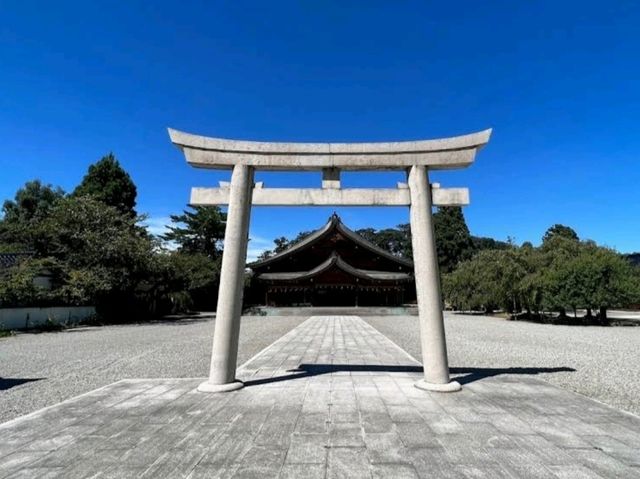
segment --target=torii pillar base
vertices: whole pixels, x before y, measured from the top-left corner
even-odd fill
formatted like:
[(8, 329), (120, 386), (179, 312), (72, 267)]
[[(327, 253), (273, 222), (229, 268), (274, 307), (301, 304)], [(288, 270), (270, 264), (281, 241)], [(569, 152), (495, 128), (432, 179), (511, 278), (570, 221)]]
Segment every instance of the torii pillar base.
[(419, 389), (428, 391), (437, 392), (456, 392), (462, 389), (461, 385), (456, 381), (452, 381), (443, 384), (426, 382), (428, 381), (422, 379), (415, 383), (414, 386)]
[(207, 381), (200, 384), (197, 389), (199, 392), (214, 393), (221, 393), (228, 392), (240, 389), (244, 387), (244, 382), (237, 380), (229, 383), (219, 384), (214, 384)]

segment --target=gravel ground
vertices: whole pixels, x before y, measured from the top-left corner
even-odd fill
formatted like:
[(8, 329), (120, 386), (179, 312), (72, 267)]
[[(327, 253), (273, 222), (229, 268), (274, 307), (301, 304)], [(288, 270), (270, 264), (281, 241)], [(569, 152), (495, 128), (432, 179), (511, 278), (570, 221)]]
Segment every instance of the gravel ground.
[[(200, 319), (148, 324), (79, 328), (53, 333), (31, 333), (0, 339), (0, 423), (125, 378), (184, 377), (204, 377), (208, 375), (214, 321)], [(239, 364), (244, 362), (306, 319), (301, 317), (263, 317), (253, 316), (242, 318), (239, 351)]]
[[(125, 378), (180, 377), (205, 377), (208, 373), (213, 321), (197, 320), (73, 329), (58, 333), (22, 334), (0, 340), (0, 423)], [(447, 314), (446, 323), (451, 368), (487, 368), (489, 372), (502, 374), (511, 368), (528, 368), (510, 372), (531, 374), (556, 385), (591, 397), (620, 409), (640, 415), (640, 327), (616, 328), (558, 326), (508, 321), (492, 318)], [(239, 351), (239, 363), (245, 361), (306, 319), (302, 317), (252, 317), (243, 317)], [(417, 317), (388, 316), (363, 318), (419, 360), (420, 354)], [(543, 372), (543, 368), (570, 368), (576, 371)], [(484, 375), (486, 370), (475, 371)]]
[[(504, 374), (511, 368), (527, 368), (513, 373), (530, 374), (558, 386), (590, 397), (615, 407), (640, 415), (640, 327), (573, 327), (509, 321), (488, 317), (446, 314), (445, 318), (449, 356), (451, 368), (487, 368), (495, 371), (478, 371), (479, 374), (493, 373)], [(417, 317), (387, 316), (383, 317), (363, 317), (366, 321), (395, 342), (417, 359), (421, 360)], [(576, 371), (544, 372), (544, 368), (570, 368)]]

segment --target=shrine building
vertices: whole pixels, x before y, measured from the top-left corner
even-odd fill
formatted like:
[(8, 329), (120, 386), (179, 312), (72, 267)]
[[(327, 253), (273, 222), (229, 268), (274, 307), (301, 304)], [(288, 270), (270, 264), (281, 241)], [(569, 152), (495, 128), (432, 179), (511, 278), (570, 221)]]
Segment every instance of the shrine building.
[(249, 264), (252, 271), (251, 295), (254, 302), (268, 306), (397, 306), (414, 301), (416, 293), (413, 272), (413, 264), (410, 260), (393, 254), (372, 243), (345, 226), (338, 215), (334, 213), (326, 224), (289, 248), (266, 259)]

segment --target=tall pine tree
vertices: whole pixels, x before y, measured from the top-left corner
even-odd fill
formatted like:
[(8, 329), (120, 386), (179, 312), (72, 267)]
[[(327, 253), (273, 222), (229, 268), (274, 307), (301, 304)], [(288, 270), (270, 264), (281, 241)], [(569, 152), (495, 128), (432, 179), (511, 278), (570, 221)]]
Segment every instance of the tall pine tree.
[(447, 273), (453, 270), (459, 262), (469, 259), (473, 255), (474, 249), (473, 241), (465, 221), (464, 216), (460, 207), (441, 207), (433, 214), (437, 253), (441, 273)]
[(118, 161), (111, 152), (96, 163), (90, 166), (87, 173), (71, 195), (75, 197), (84, 196), (90, 196), (131, 216), (136, 216), (135, 208), (136, 204), (137, 188), (128, 173), (123, 169)]
[(180, 252), (187, 253), (201, 253), (213, 259), (217, 258), (221, 252), (221, 243), (224, 238), (226, 215), (216, 206), (189, 206), (194, 211), (184, 211), (182, 215), (170, 215), (171, 220), (174, 226), (168, 226), (168, 232), (160, 237), (165, 240), (173, 242), (177, 245)]

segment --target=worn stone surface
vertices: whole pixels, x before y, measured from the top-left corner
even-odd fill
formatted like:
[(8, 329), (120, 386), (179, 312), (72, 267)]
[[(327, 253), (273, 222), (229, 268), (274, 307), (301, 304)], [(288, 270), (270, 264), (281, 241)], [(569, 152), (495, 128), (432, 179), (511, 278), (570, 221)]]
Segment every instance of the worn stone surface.
[(231, 196), (225, 230), (224, 251), (221, 264), (216, 320), (213, 340), (209, 380), (199, 385), (199, 390), (209, 392), (228, 391), (242, 386), (235, 379), (242, 307), (244, 274), (246, 261), (254, 171), (245, 165), (236, 165), (233, 170), (229, 191)]
[(154, 379), (124, 380), (38, 412), (0, 425), (0, 477), (58, 477), (62, 478), (111, 477), (187, 478), (212, 477), (367, 477), (423, 477), (558, 478), (589, 477), (640, 478), (640, 419), (535, 379), (510, 376), (496, 376), (467, 383), (462, 391), (453, 394), (431, 393), (412, 386), (422, 375), (420, 366), (392, 342), (357, 317), (313, 317), (271, 345), (237, 372), (246, 383), (245, 389), (223, 394), (206, 394), (195, 391), (200, 379)]
[(455, 381), (450, 381), (440, 286), (440, 281), (432, 213), (431, 191), (427, 169), (423, 166), (413, 166), (408, 172), (408, 184), (411, 195), (410, 221), (416, 291), (420, 325), (420, 334), (424, 373), (424, 377), (417, 386), (423, 389), (434, 391), (457, 391), (461, 386)]
[(466, 167), (473, 162), (476, 152), (488, 143), (491, 133), (491, 129), (467, 135), (430, 140), (368, 143), (309, 143), (241, 141), (201, 136), (169, 129), (170, 140), (184, 152), (188, 162), (193, 166), (203, 168), (229, 168), (238, 164), (244, 164), (260, 169), (293, 170), (321, 170), (327, 168), (336, 168), (348, 170), (402, 169), (415, 165), (427, 165), (433, 169), (446, 169)]
[[(406, 189), (378, 188), (346, 188), (342, 189), (337, 186), (318, 188), (265, 188), (256, 186), (253, 190), (252, 197), (252, 205), (257, 206), (362, 206), (407, 206), (411, 204), (410, 192)], [(214, 188), (195, 187), (191, 189), (190, 205), (228, 205), (230, 201), (230, 187)], [(467, 188), (438, 188), (432, 190), (432, 205), (437, 206), (464, 206), (469, 204), (469, 192)]]

